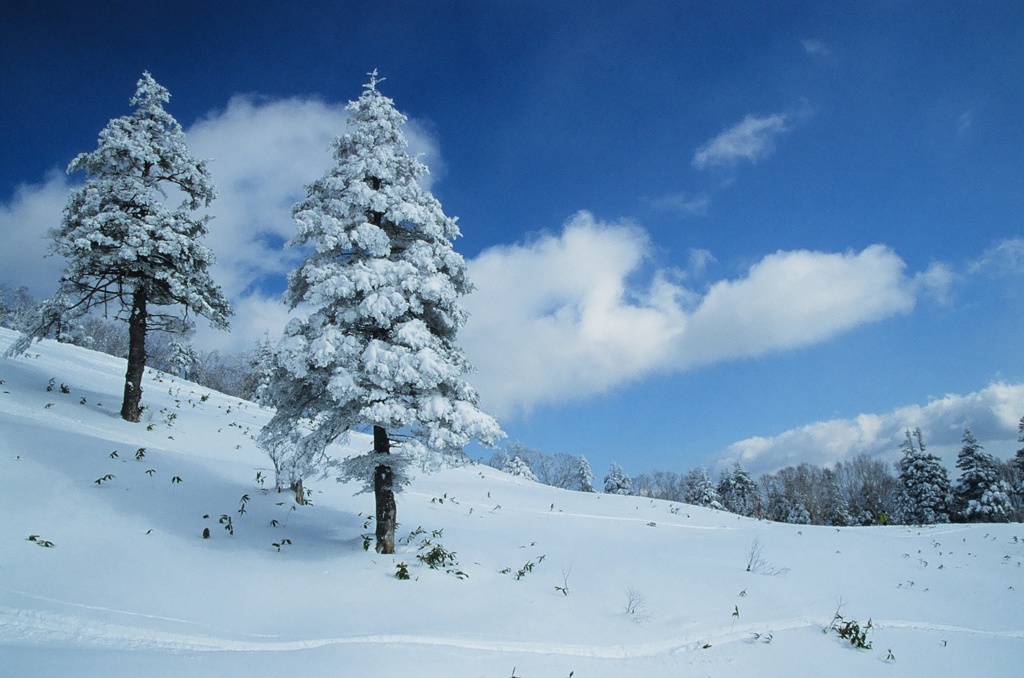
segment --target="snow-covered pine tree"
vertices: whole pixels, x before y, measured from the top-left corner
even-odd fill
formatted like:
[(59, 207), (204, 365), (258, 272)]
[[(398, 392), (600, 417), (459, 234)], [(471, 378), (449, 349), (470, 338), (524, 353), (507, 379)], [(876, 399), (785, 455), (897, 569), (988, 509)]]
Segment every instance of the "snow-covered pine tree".
[(631, 495), (633, 491), (631, 480), (617, 463), (613, 461), (610, 465), (609, 473), (604, 477), (604, 493), (624, 495)]
[(578, 460), (578, 465), (576, 473), (576, 479), (578, 483), (578, 490), (582, 492), (586, 492), (590, 493), (597, 492), (593, 484), (594, 480), (594, 476), (588, 461), (582, 453)]
[(531, 481), (537, 482), (537, 478), (526, 461), (517, 455), (513, 455), (507, 461), (503, 470), (510, 475), (524, 478)]
[[(226, 329), (231, 312), (228, 302), (207, 272), (215, 257), (202, 243), (210, 216), (196, 214), (217, 196), (204, 161), (196, 161), (187, 149), (185, 135), (177, 121), (162, 108), (171, 95), (146, 72), (138, 82), (131, 115), (112, 119), (100, 133), (97, 150), (79, 155), (69, 164), (68, 172), (84, 171), (86, 184), (72, 192), (59, 228), (53, 232), (52, 252), (69, 260), (55, 295), (41, 305), (21, 340), (12, 347), (11, 353), (23, 353), (35, 339), (45, 337), (97, 307), (115, 309), (118, 318), (128, 320), (129, 349), (121, 417), (137, 423), (141, 414), (142, 378), (146, 363), (146, 335), (152, 329), (180, 332), (191, 326), (190, 312), (205, 317), (217, 328)], [(171, 307), (167, 313), (156, 313), (152, 307)], [(179, 204), (168, 204), (180, 197)]]
[(966, 428), (962, 439), (963, 447), (958, 455), (956, 466), (962, 473), (953, 491), (955, 514), (957, 519), (967, 522), (1006, 522), (1010, 520), (1012, 509), (1007, 487), (1001, 479), (997, 463), (993, 457), (984, 451), (969, 428)]
[(912, 433), (907, 431), (905, 440), (900, 446), (903, 455), (898, 462), (900, 485), (896, 505), (898, 522), (906, 524), (932, 524), (949, 522), (948, 499), (951, 490), (948, 473), (938, 457), (926, 452), (922, 434), (919, 428)]
[(716, 489), (704, 467), (697, 467), (690, 470), (686, 475), (683, 482), (684, 491), (683, 501), (689, 504), (722, 510), (724, 508), (721, 503)]
[(452, 241), (460, 235), (454, 219), (445, 215), (439, 202), (419, 182), (428, 169), (409, 153), (402, 127), (406, 119), (377, 88), (380, 81), (374, 72), (359, 99), (348, 104), (348, 130), (333, 142), (335, 165), (322, 177), (307, 187), (307, 197), (292, 208), (298, 233), (290, 245), (309, 246), (309, 255), (289, 277), (286, 297), (292, 308), (308, 304), (309, 315), (289, 322), (277, 350), (269, 400), (278, 410), (261, 434), (262, 443), (292, 482), (331, 465), (326, 446), (353, 430), (373, 431), (373, 452), (344, 463), (341, 478), (359, 478), (374, 492), (376, 504), (376, 551), (393, 554), (396, 513), (394, 490), (405, 482), (401, 454), (392, 455), (392, 441), (400, 438), (442, 453), (460, 450), (471, 438), (491, 445), (503, 434), (495, 420), (477, 409), (478, 395), (461, 377), (472, 368), (455, 339), (467, 316), (458, 299), (471, 290), (463, 258), (452, 249)]
[(169, 363), (171, 367), (180, 378), (185, 379), (189, 378), (200, 361), (190, 341), (184, 336), (179, 335), (170, 341), (170, 350)]
[(834, 526), (846, 526), (853, 523), (848, 504), (840, 488), (836, 475), (831, 469), (826, 468), (822, 470), (819, 492), (820, 498), (820, 514), (818, 518), (819, 524)]
[[(1009, 462), (1009, 465), (1013, 472), (1013, 478), (1015, 478), (1012, 488), (1019, 512), (1024, 503), (1024, 448), (1020, 448)], [(1018, 442), (1024, 443), (1024, 417), (1021, 417), (1018, 427), (1019, 431)]]
[(757, 516), (760, 503), (760, 490), (757, 484), (739, 462), (735, 462), (733, 468), (723, 473), (718, 486), (718, 492), (720, 500), (725, 509), (737, 514), (752, 517)]

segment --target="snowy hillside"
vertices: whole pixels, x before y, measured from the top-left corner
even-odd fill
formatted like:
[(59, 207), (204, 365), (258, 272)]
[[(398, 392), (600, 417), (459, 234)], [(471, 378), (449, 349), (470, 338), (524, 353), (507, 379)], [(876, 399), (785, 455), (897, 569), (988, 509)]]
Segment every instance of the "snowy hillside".
[[(165, 375), (146, 374), (143, 423), (129, 424), (118, 418), (124, 361), (78, 348), (42, 341), (24, 357), (0, 361), (0, 673), (6, 676), (461, 676), (538, 678), (652, 676), (909, 676), (1018, 675), (1024, 656), (1024, 528), (1020, 524), (840, 529), (765, 523), (695, 507), (631, 497), (566, 492), (512, 477), (479, 465), (419, 477), (398, 499), (399, 554), (383, 557), (362, 548), (373, 498), (332, 480), (309, 481), (313, 505), (297, 506), (290, 495), (270, 491), (269, 463), (251, 440), (270, 412)], [(827, 628), (837, 612), (866, 631), (872, 649), (857, 649)], [(432, 550), (440, 568), (432, 570), (423, 560)], [(15, 335), (0, 329), (0, 351)], [(406, 564), (410, 580), (396, 578), (400, 562)]]

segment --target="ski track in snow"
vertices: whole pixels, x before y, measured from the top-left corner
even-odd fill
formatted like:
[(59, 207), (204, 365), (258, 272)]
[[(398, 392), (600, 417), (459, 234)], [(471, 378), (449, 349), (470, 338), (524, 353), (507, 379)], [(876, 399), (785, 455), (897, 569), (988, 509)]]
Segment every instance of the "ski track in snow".
[[(773, 634), (805, 628), (821, 629), (821, 621), (803, 618), (708, 629), (698, 635), (686, 635), (635, 645), (595, 645), (402, 634), (369, 634), (338, 637), (282, 640), (243, 638), (187, 633), (106, 622), (72, 615), (5, 607), (0, 607), (0, 646), (69, 646), (81, 648), (109, 648), (179, 652), (294, 652), (341, 645), (400, 645), (446, 647), (467, 650), (514, 654), (556, 655), (598, 659), (637, 659), (690, 651), (743, 641), (750, 642), (755, 634), (767, 632)], [(875, 628), (971, 635), (1013, 640), (1024, 640), (1024, 630), (997, 631), (902, 620), (876, 620)], [(144, 617), (157, 621), (199, 625), (195, 622), (129, 612), (82, 606), (86, 608)]]

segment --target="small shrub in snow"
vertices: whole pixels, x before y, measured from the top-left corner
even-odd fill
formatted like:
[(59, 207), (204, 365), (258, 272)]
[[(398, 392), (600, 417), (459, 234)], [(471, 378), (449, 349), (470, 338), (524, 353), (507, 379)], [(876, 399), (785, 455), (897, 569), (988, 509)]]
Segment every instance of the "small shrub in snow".
[(625, 612), (631, 619), (635, 623), (642, 623), (648, 620), (650, 616), (646, 609), (645, 598), (643, 594), (638, 590), (630, 587), (626, 592), (627, 601), (625, 608)]
[(778, 576), (786, 574), (790, 568), (778, 567), (774, 566), (765, 559), (763, 555), (763, 547), (758, 538), (756, 537), (747, 551), (747, 562), (746, 571), (761, 574), (772, 576)]
[(828, 629), (835, 632), (839, 637), (847, 641), (853, 646), (859, 649), (872, 649), (872, 644), (867, 638), (868, 633), (872, 628), (872, 623), (870, 619), (863, 626), (855, 620), (847, 620), (837, 611)]

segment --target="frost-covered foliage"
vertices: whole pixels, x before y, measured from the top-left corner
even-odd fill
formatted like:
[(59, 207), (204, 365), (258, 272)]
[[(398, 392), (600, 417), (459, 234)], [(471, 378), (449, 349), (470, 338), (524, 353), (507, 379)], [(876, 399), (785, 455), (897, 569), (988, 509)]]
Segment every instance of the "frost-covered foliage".
[[(192, 326), (191, 313), (207, 318), (213, 326), (226, 330), (231, 311), (227, 300), (209, 276), (208, 269), (214, 262), (213, 254), (203, 243), (209, 217), (197, 213), (217, 196), (205, 163), (196, 161), (188, 151), (181, 126), (163, 107), (171, 95), (145, 72), (130, 103), (136, 107), (133, 114), (111, 120), (100, 134), (97, 150), (77, 156), (69, 165), (68, 172), (85, 172), (85, 185), (71, 193), (60, 227), (53, 232), (52, 252), (68, 260), (56, 294), (38, 306), (35, 315), (25, 324), (23, 337), (8, 352), (23, 353), (35, 339), (79, 332), (79, 320), (93, 308), (109, 310), (129, 324), (128, 363), (121, 417), (137, 423), (141, 414), (142, 376), (146, 363), (145, 341), (149, 328), (184, 333)], [(154, 313), (153, 306), (167, 310)]]
[(921, 431), (917, 428), (912, 435), (908, 430), (905, 441), (899, 446), (903, 454), (898, 463), (899, 473), (899, 489), (895, 509), (895, 517), (897, 521), (906, 524), (932, 524), (949, 522), (948, 503), (951, 489), (948, 473), (938, 457), (926, 452)]
[(579, 487), (573, 488), (583, 492), (596, 492), (594, 485), (594, 476), (588, 461), (585, 456), (581, 454), (578, 459), (578, 465), (576, 471), (576, 480)]
[(1008, 488), (1000, 477), (999, 468), (994, 458), (985, 452), (968, 427), (963, 434), (963, 446), (958, 456), (956, 467), (962, 472), (953, 492), (955, 518), (968, 522), (1008, 522), (1012, 517), (1012, 508)]
[(529, 465), (519, 455), (515, 455), (509, 458), (503, 470), (510, 475), (524, 478), (528, 480), (536, 482), (537, 478), (534, 474)]
[(195, 214), (217, 197), (205, 161), (196, 161), (187, 149), (185, 135), (177, 121), (162, 108), (171, 95), (147, 73), (143, 74), (131, 103), (136, 110), (130, 115), (112, 119), (100, 133), (97, 150), (76, 156), (69, 165), (68, 172), (85, 172), (85, 185), (72, 191), (60, 227), (53, 231), (52, 253), (69, 260), (54, 297), (43, 303), (14, 350), (23, 351), (33, 339), (58, 334), (65, 325), (96, 307), (112, 310), (124, 319), (133, 307), (133, 297), (142, 292), (148, 305), (180, 308), (184, 314), (149, 314), (149, 327), (179, 330), (192, 313), (208, 318), (215, 327), (226, 328), (230, 312), (229, 303), (207, 273), (215, 258), (202, 241), (207, 232), (208, 216)]
[(26, 319), (30, 317), (33, 309), (36, 305), (36, 301), (29, 295), (27, 286), (22, 286), (12, 289), (4, 283), (0, 283), (0, 327), (18, 330), (22, 330), (25, 324)]
[(269, 404), (269, 396), (274, 367), (274, 347), (269, 338), (265, 337), (258, 342), (249, 357), (248, 367), (252, 384), (252, 399), (259, 404)]
[(604, 477), (604, 492), (610, 494), (629, 495), (633, 494), (632, 482), (619, 465), (613, 461), (610, 465), (609, 473)]
[(169, 361), (173, 372), (182, 378), (189, 378), (199, 364), (199, 357), (192, 345), (184, 336), (178, 336), (170, 341), (170, 352)]
[(688, 472), (684, 480), (684, 490), (683, 501), (689, 504), (722, 510), (724, 508), (719, 499), (718, 492), (704, 467), (696, 467)]
[(307, 187), (307, 197), (292, 208), (297, 232), (290, 245), (309, 249), (301, 266), (289, 275), (286, 297), (292, 308), (307, 307), (308, 315), (290, 321), (277, 348), (266, 400), (278, 410), (260, 436), (267, 450), (279, 450), (285, 472), (298, 478), (323, 469), (329, 444), (348, 431), (379, 427), (392, 436), (418, 440), (433, 451), (458, 451), (472, 438), (490, 445), (503, 435), (495, 420), (477, 409), (477, 394), (462, 378), (472, 368), (455, 341), (467, 317), (458, 300), (471, 290), (463, 258), (452, 249), (452, 241), (461, 234), (454, 219), (445, 215), (439, 202), (419, 183), (426, 166), (408, 153), (402, 127), (406, 119), (379, 90), (375, 73), (359, 99), (349, 104), (348, 130), (333, 143), (335, 164), (325, 175)]
[(720, 501), (725, 509), (731, 512), (750, 517), (754, 517), (759, 514), (761, 503), (760, 489), (757, 484), (739, 462), (735, 462), (732, 469), (723, 472), (717, 489)]

